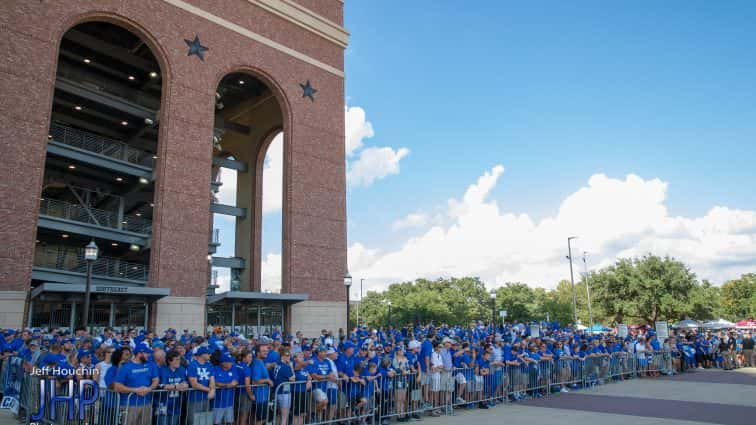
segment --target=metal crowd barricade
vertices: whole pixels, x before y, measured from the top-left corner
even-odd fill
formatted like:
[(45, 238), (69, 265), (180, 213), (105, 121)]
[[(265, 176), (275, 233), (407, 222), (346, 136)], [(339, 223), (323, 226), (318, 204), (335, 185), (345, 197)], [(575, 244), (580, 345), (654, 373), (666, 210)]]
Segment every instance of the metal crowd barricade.
[(583, 374), (584, 378), (583, 385), (585, 387), (592, 387), (598, 385), (603, 385), (609, 377), (610, 359), (608, 355), (601, 354), (589, 355), (584, 359)]
[[(394, 383), (383, 383), (380, 378), (369, 379), (360, 376), (359, 380), (345, 379), (341, 378), (333, 381), (294, 381), (279, 385), (272, 394), (271, 410), (265, 418), (258, 416), (250, 420), (249, 425), (260, 423), (303, 425), (325, 424), (379, 419), (379, 405), (388, 413), (390, 408), (395, 402), (393, 387), (380, 388)], [(251, 402), (259, 407), (259, 402)], [(259, 408), (252, 408), (259, 412)]]
[(565, 387), (571, 386), (575, 387), (583, 383), (583, 372), (584, 362), (577, 358), (568, 358), (555, 359), (551, 372), (550, 380), (552, 387), (567, 388)]
[(550, 381), (552, 373), (553, 360), (542, 360), (525, 363), (518, 366), (508, 367), (509, 393), (513, 399), (517, 400), (527, 397), (540, 397), (549, 395)]
[(422, 403), (421, 389), (419, 375), (415, 372), (406, 372), (402, 373), (397, 371), (395, 375), (389, 378), (383, 377), (378, 378), (377, 385), (380, 391), (375, 403), (376, 413), (375, 417), (381, 420), (393, 418), (408, 418), (413, 415), (417, 416), (429, 408)]
[(628, 353), (622, 352), (615, 352), (610, 355), (609, 372), (609, 377), (613, 380), (623, 380), (632, 377), (635, 371), (633, 359)]
[[(489, 403), (503, 400), (507, 396), (506, 384), (508, 377), (505, 372), (505, 368), (498, 366), (491, 366), (486, 374), (476, 373), (476, 368), (455, 368), (452, 372), (452, 383), (451, 406), (455, 408), (466, 406), (472, 406), (482, 403)], [(507, 379), (503, 379), (506, 375)]]

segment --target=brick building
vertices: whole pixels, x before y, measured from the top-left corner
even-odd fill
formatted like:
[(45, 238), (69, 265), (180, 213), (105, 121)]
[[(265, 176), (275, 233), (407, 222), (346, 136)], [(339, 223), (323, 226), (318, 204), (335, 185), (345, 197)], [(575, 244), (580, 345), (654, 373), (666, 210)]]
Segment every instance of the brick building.
[[(0, 327), (67, 326), (80, 323), (88, 263), (92, 269), (91, 324), (200, 330), (209, 325), (238, 326), (247, 334), (260, 334), (278, 325), (311, 333), (345, 326), (346, 222), (344, 143), (344, 51), (349, 37), (343, 26), (343, 0), (102, 0), (92, 1), (10, 0), (0, 3), (1, 90), (0, 139), (3, 162), (0, 191)], [(268, 143), (283, 132), (284, 154), (281, 294), (261, 293), (262, 165)], [(233, 258), (213, 256), (219, 243), (213, 236), (213, 213), (236, 217), (236, 238)], [(221, 205), (215, 200), (220, 166), (238, 171), (236, 205)], [(215, 293), (210, 284), (210, 266), (231, 268), (231, 292)], [(97, 261), (86, 263), (83, 248), (93, 240), (99, 249)]]

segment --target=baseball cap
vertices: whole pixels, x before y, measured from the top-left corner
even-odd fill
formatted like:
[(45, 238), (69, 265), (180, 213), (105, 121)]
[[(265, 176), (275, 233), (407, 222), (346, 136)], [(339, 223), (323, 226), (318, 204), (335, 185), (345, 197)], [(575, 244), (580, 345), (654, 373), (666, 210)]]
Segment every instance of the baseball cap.
[(206, 346), (199, 346), (196, 351), (196, 355), (200, 355), (209, 354), (211, 353), (209, 348)]
[(226, 353), (223, 353), (220, 358), (220, 362), (223, 363), (228, 362), (233, 363), (234, 361), (230, 354)]
[(409, 342), (408, 347), (410, 350), (418, 348), (422, 347), (421, 346), (420, 342), (416, 340), (413, 340)]
[(151, 353), (152, 351), (149, 347), (144, 344), (139, 344), (135, 347), (134, 352), (134, 354), (143, 353)]

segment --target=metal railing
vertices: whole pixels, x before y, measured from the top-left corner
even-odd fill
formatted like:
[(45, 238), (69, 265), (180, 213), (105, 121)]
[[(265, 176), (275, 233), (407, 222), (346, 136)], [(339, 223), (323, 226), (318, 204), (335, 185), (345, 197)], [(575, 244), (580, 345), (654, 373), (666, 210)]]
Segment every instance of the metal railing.
[(39, 214), (54, 217), (116, 229), (130, 231), (136, 233), (150, 235), (152, 228), (152, 221), (141, 217), (133, 216), (125, 216), (119, 220), (118, 214), (115, 212), (92, 208), (55, 199), (43, 198), (40, 202), (40, 209)]
[[(375, 365), (360, 373), (357, 366), (351, 378), (330, 377), (325, 380), (287, 381), (273, 387), (266, 385), (248, 385), (229, 368), (228, 384), (214, 388), (192, 389), (184, 375), (161, 375), (160, 387), (142, 394), (117, 392), (101, 387), (94, 403), (86, 404), (79, 399), (73, 422), (65, 418), (69, 412), (68, 403), (59, 402), (55, 418), (50, 417), (53, 409), (48, 407), (38, 422), (50, 425), (80, 424), (79, 415), (83, 415), (85, 422), (98, 425), (210, 425), (214, 423), (232, 423), (240, 425), (313, 425), (344, 423), (388, 423), (392, 418), (403, 419), (425, 415), (454, 414), (455, 409), (479, 407), (486, 408), (509, 401), (546, 396), (569, 388), (578, 389), (618, 381), (620, 376), (641, 376), (666, 367), (666, 352), (642, 353), (647, 362), (633, 362), (638, 353), (593, 354), (582, 358), (566, 356), (555, 360), (534, 360), (521, 357), (517, 360), (491, 365), (432, 372), (421, 375), (404, 366), (375, 369)], [(0, 375), (2, 388), (19, 399), (20, 415), (28, 425), (32, 416), (38, 418), (42, 403), (50, 405), (50, 386), (55, 385), (57, 395), (79, 394), (78, 389), (82, 375), (77, 373), (72, 386), (67, 383), (73, 375), (49, 377), (29, 374), (27, 365), (18, 358), (5, 359)], [(207, 370), (197, 370), (201, 374), (209, 374), (214, 365), (206, 363)], [(47, 385), (43, 394), (40, 385)]]
[[(34, 266), (66, 271), (82, 274), (86, 274), (87, 268), (87, 263), (84, 257), (84, 250), (61, 247), (38, 247), (35, 252)], [(117, 258), (103, 257), (101, 256), (94, 262), (92, 274), (96, 276), (100, 276), (138, 281), (147, 282), (149, 278), (149, 265), (125, 261)]]
[(54, 141), (101, 155), (143, 166), (152, 167), (154, 162), (153, 155), (149, 153), (135, 148), (121, 141), (101, 136), (76, 129), (70, 127), (57, 122), (53, 122), (50, 127), (50, 135), (53, 141)]

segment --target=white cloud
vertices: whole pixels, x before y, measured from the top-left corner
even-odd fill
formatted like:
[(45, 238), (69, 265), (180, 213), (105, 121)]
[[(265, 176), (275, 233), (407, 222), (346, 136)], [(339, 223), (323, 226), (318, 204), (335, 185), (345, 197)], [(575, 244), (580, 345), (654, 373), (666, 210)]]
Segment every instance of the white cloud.
[(428, 220), (427, 214), (420, 212), (415, 213), (411, 213), (401, 219), (397, 220), (392, 223), (392, 230), (399, 230), (408, 228), (412, 228), (421, 227), (427, 224)]
[[(555, 215), (536, 222), (526, 214), (505, 211), (506, 203), (489, 199), (490, 194), (505, 170), (502, 166), (496, 166), (482, 176), (466, 190), (461, 199), (449, 199), (446, 209), (446, 221), (433, 220), (434, 225), (420, 236), (409, 239), (397, 251), (381, 253), (359, 244), (352, 245), (349, 252), (350, 270), (354, 276), (366, 277), (371, 289), (383, 289), (389, 282), (445, 276), (479, 276), (490, 285), (499, 285), (511, 281), (522, 281), (537, 286), (552, 287), (561, 279), (569, 278), (566, 241), (568, 236), (580, 236), (573, 243), (573, 255), (576, 259), (588, 251), (588, 265), (593, 268), (610, 265), (619, 257), (638, 256), (648, 253), (673, 256), (689, 265), (699, 276), (720, 283), (756, 267), (756, 212), (730, 209), (718, 206), (711, 208), (705, 216), (692, 218), (669, 216), (666, 204), (668, 184), (658, 179), (647, 180), (631, 174), (622, 179), (611, 178), (601, 174), (592, 175), (586, 185), (565, 198)], [(578, 261), (576, 277), (583, 267)]]
[(281, 254), (270, 253), (265, 257), (261, 264), (261, 288), (263, 292), (269, 291), (277, 293), (281, 292)]
[(358, 160), (350, 164), (347, 174), (347, 181), (350, 186), (358, 187), (361, 186), (368, 186), (377, 180), (393, 174), (398, 174), (400, 170), (400, 160), (409, 154), (409, 150), (405, 148), (401, 148), (396, 150), (390, 147), (371, 147), (361, 150)]
[(374, 136), (373, 126), (366, 118), (366, 113), (360, 106), (345, 107), (345, 152), (347, 158), (351, 158), (359, 152), (359, 156), (355, 159), (349, 160), (347, 166), (347, 183), (350, 187), (369, 186), (374, 182), (390, 175), (398, 174), (400, 170), (399, 161), (410, 153), (406, 148), (395, 149), (391, 147), (364, 147), (364, 140)]
[(345, 147), (347, 157), (351, 156), (355, 151), (363, 146), (363, 139), (373, 137), (374, 135), (372, 124), (366, 120), (366, 115), (364, 109), (352, 106), (354, 107), (345, 107)]
[(263, 214), (273, 213), (282, 210), (283, 182), (283, 133), (279, 133), (271, 142), (269, 146), (264, 160), (263, 177)]
[(225, 168), (220, 168), (219, 171), (220, 175), (220, 179), (222, 183), (216, 196), (218, 203), (226, 205), (235, 205), (236, 199), (237, 175), (237, 171)]

